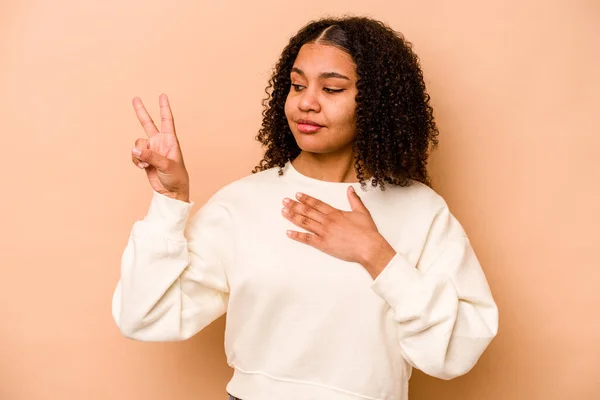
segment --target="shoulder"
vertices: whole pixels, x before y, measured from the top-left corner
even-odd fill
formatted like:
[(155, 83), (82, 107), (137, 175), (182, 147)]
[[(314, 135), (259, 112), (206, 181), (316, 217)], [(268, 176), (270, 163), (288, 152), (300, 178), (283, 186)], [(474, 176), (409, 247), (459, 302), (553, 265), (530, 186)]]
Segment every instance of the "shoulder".
[(432, 188), (420, 182), (412, 180), (410, 186), (394, 186), (388, 185), (385, 190), (389, 195), (393, 201), (399, 203), (408, 208), (414, 211), (436, 214), (448, 209), (448, 206), (443, 197)]
[(466, 237), (466, 234), (461, 224), (453, 214), (448, 204), (444, 198), (432, 188), (420, 182), (414, 182), (415, 194), (415, 206), (427, 212), (431, 219), (430, 236), (438, 235), (442, 238)]
[(429, 236), (464, 236), (465, 233), (460, 223), (452, 213), (448, 204), (442, 196), (432, 188), (422, 183), (416, 181), (412, 181), (411, 185), (403, 187), (399, 186), (386, 186), (386, 190), (387, 194), (381, 197), (387, 200), (385, 209), (388, 210), (389, 216), (393, 217), (395, 221), (409, 227), (413, 232), (422, 232)]

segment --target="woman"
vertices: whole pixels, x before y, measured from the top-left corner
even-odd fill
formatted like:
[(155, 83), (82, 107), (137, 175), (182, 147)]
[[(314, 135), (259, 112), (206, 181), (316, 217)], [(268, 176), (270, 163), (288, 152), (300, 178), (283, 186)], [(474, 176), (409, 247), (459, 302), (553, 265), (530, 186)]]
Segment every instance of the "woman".
[(122, 258), (121, 277), (113, 296), (113, 316), (124, 336), (142, 341), (171, 341), (188, 339), (226, 312), (225, 350), (234, 374), (226, 389), (231, 397), (245, 400), (370, 399), (406, 399), (412, 366), (438, 378), (449, 379), (469, 372), (497, 332), (498, 314), (488, 284), (464, 231), (441, 197), (428, 186), (426, 163), (429, 149), (436, 144), (437, 130), (417, 58), (406, 41), (383, 23), (365, 18), (322, 19), (307, 25), (290, 40), (274, 71), (258, 140), (266, 147), (264, 158), (251, 174), (218, 190), (196, 214), (190, 217), (189, 182), (167, 97), (160, 95), (161, 127), (158, 131), (138, 97), (132, 102), (149, 139), (137, 139), (131, 160), (145, 171), (154, 193), (147, 217), (135, 223)]

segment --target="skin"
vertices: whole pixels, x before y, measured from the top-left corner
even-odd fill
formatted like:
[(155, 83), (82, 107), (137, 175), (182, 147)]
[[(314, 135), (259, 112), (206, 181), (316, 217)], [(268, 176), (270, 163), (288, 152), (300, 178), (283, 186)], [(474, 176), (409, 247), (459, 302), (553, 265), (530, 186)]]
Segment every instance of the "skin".
[(288, 236), (294, 240), (311, 246), (340, 259), (361, 264), (374, 280), (380, 274), (396, 254), (393, 248), (379, 232), (369, 212), (359, 197), (350, 187), (348, 191), (348, 198), (352, 211), (348, 212), (337, 209), (311, 196), (301, 193), (296, 194), (297, 201), (287, 198), (283, 200), (284, 207), (281, 214), (296, 225), (312, 233), (306, 233), (294, 231), (287, 231)]
[(148, 138), (140, 138), (136, 140), (132, 153), (132, 162), (137, 166), (145, 171), (150, 184), (155, 191), (169, 197), (189, 203), (189, 176), (184, 164), (183, 157), (176, 133), (173, 116), (168, 99), (165, 94), (160, 94), (159, 99), (161, 122), (161, 130), (157, 128), (142, 102), (138, 97), (133, 99), (133, 105), (136, 115)]
[[(354, 156), (352, 146), (356, 136), (356, 107), (357, 83), (356, 67), (350, 55), (334, 46), (318, 44), (305, 44), (300, 50), (292, 68), (291, 77), (292, 85), (285, 104), (285, 113), (291, 130), (296, 142), (302, 151), (292, 163), (299, 172), (317, 179), (336, 182), (358, 182), (354, 168)], [(325, 126), (315, 133), (303, 133), (299, 131), (296, 121), (302, 119), (308, 119)]]
[[(356, 137), (356, 67), (351, 56), (332, 45), (316, 44), (304, 44), (296, 58), (291, 76), (292, 84), (285, 106), (285, 111), (288, 123), (301, 152), (292, 162), (295, 169), (307, 176), (330, 182), (358, 182), (354, 165), (353, 143)], [(283, 198), (282, 216), (310, 233), (287, 231), (288, 238), (311, 246), (340, 259), (361, 264), (374, 280), (397, 253), (379, 232), (369, 211), (350, 185), (347, 194), (352, 211), (348, 212), (340, 210), (304, 193), (297, 193), (295, 199)], [(133, 101), (135, 113), (148, 137), (136, 140), (131, 156), (133, 164), (145, 171), (149, 182), (155, 191), (177, 200), (189, 202), (189, 178), (176, 134), (174, 120), (167, 96), (163, 93), (159, 97), (161, 129), (157, 128), (140, 99), (136, 97)], [(302, 133), (297, 126), (298, 119), (309, 119), (323, 126), (315, 133)]]
[[(357, 80), (356, 67), (350, 55), (334, 46), (314, 43), (302, 46), (294, 63), (291, 74), (292, 87), (286, 100), (285, 111), (288, 123), (301, 152), (291, 164), (302, 174), (318, 179), (335, 182), (357, 182), (352, 145), (356, 138), (356, 110)], [(288, 236), (294, 240), (307, 244), (338, 258), (360, 263), (375, 279), (396, 253), (379, 232), (368, 210), (350, 185), (347, 195), (352, 211), (346, 212), (335, 208), (317, 199), (302, 193), (297, 194), (296, 199), (284, 198), (282, 213), (284, 217), (311, 233), (288, 231)], [(324, 126), (315, 133), (302, 133), (295, 122), (301, 119), (309, 119)]]

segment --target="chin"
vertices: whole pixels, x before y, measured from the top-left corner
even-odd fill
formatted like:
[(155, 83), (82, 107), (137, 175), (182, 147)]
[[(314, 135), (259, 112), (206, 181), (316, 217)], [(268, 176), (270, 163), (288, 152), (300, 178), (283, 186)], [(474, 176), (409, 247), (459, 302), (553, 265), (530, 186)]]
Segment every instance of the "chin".
[(323, 140), (319, 138), (317, 134), (307, 135), (309, 134), (298, 134), (294, 133), (294, 137), (298, 146), (302, 151), (307, 152), (320, 154), (329, 153), (336, 150), (327, 145)]

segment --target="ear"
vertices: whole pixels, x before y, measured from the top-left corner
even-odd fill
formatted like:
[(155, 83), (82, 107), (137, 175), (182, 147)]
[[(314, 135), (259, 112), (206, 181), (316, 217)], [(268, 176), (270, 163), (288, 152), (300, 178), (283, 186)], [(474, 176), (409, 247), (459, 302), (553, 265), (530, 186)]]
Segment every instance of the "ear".
[(353, 187), (349, 186), (347, 191), (348, 193), (348, 197), (350, 205), (352, 210), (365, 213), (369, 213), (368, 209), (366, 208), (361, 199), (355, 191)]

